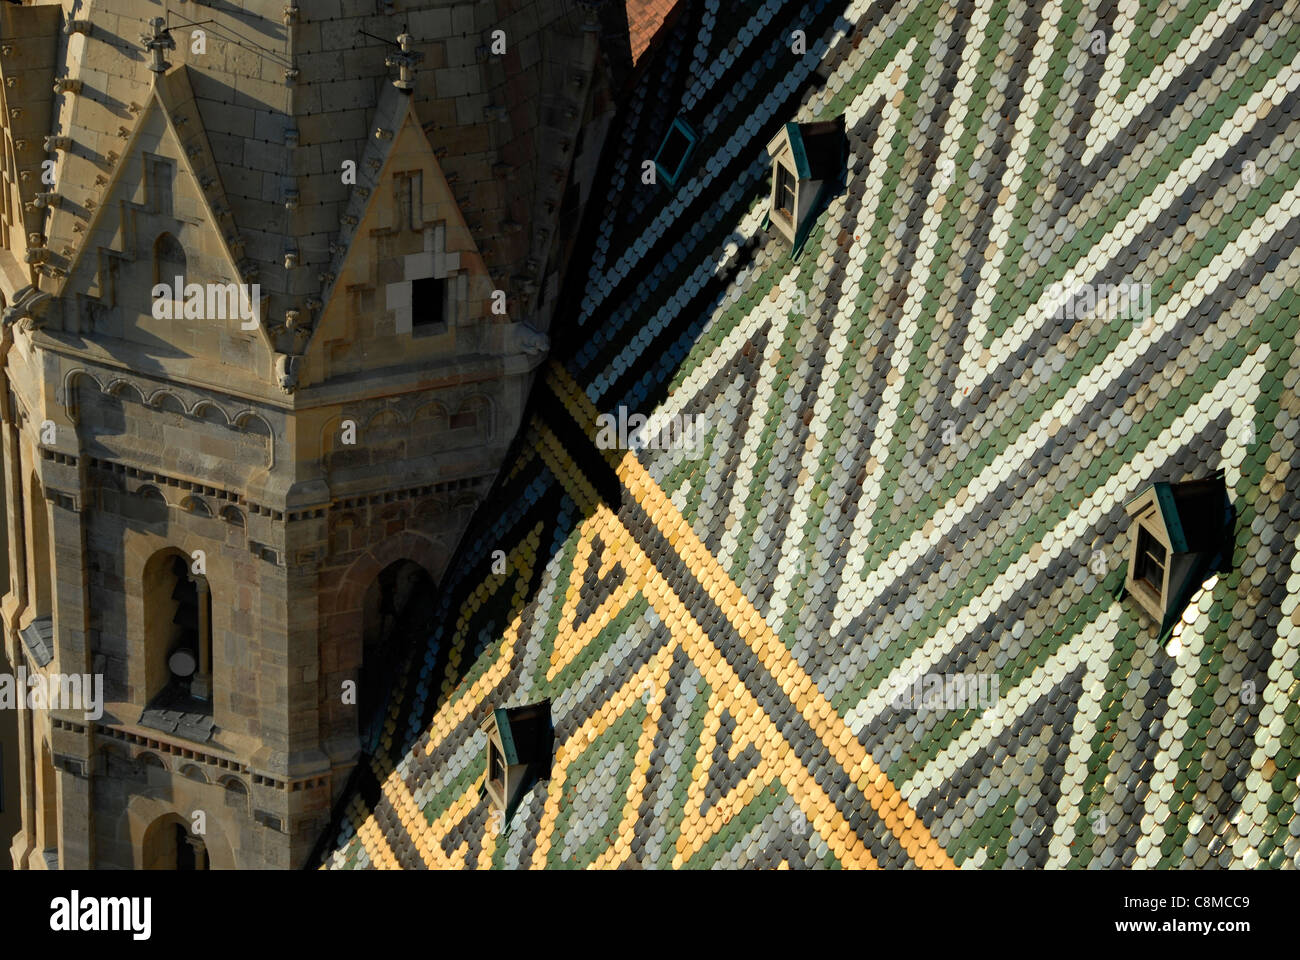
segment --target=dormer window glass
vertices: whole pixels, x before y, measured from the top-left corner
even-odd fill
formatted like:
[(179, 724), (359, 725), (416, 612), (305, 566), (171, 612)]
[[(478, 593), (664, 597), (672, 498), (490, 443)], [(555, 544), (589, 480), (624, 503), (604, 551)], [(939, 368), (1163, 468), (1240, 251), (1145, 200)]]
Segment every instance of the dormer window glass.
[(1139, 525), (1135, 562), (1134, 579), (1146, 585), (1159, 597), (1164, 590), (1167, 549), (1152, 534), (1145, 526)]
[(674, 190), (685, 176), (688, 162), (695, 149), (697, 137), (692, 128), (679, 116), (671, 124), (654, 160), (658, 179)]
[(774, 200), (774, 209), (776, 213), (782, 215), (788, 220), (793, 219), (795, 208), (795, 199), (796, 181), (794, 173), (782, 163), (776, 163), (776, 186)]

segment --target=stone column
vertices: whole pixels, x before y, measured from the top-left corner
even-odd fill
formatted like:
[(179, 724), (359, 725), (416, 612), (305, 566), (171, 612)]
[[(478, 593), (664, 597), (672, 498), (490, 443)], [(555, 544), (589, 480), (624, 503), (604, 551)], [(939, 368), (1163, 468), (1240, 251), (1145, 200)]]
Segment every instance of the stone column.
[(20, 446), (17, 430), (9, 424), (0, 434), (0, 440), (4, 446), (5, 489), (7, 498), (5, 523), (6, 531), (6, 548), (9, 553), (9, 571), (10, 583), (3, 585), (7, 594), (5, 607), (11, 623), (15, 625), (25, 606), (27, 561), (26, 532), (24, 526), (25, 506), (23, 502), (24, 479), (20, 456)]
[(61, 711), (52, 715), (51, 747), (57, 785), (59, 816), (58, 848), (60, 869), (87, 870), (95, 867), (95, 829), (92, 799), (93, 728), (79, 711)]
[(51, 731), (51, 743), (58, 783), (59, 852), (61, 869), (91, 869), (95, 860), (93, 789), (90, 779), (94, 721), (87, 716), (94, 687), (94, 670), (88, 619), (86, 551), (80, 507), (86, 493), (79, 466), (72, 459), (43, 461), (43, 479), (48, 483), (52, 579), (55, 632), (55, 659), (52, 668), (63, 674), (80, 674), (89, 679), (91, 688), (85, 692), (86, 702), (57, 713), (58, 718), (69, 722)]
[(199, 699), (210, 701), (212, 697), (211, 640), (210, 589), (206, 578), (199, 577), (195, 579), (198, 601), (198, 623), (199, 645), (197, 670), (191, 682), (190, 690), (192, 695)]
[(185, 836), (185, 841), (193, 852), (195, 867), (196, 870), (209, 870), (208, 857), (206, 847), (203, 841), (199, 838), (195, 836), (187, 830)]
[[(36, 825), (40, 812), (37, 808), (35, 795), (36, 771), (34, 744), (33, 718), (30, 711), (24, 709), (19, 711), (19, 775), (22, 786), (20, 806), (22, 829), (12, 840), (11, 849), (12, 864), (15, 870), (27, 869), (36, 843), (37, 830)], [(20, 661), (15, 660), (15, 671)]]

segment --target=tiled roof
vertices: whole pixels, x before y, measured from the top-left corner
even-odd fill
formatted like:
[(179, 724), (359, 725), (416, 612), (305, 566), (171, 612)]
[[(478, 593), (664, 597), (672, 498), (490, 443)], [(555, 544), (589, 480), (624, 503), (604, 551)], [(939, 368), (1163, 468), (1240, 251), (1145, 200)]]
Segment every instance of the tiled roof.
[[(627, 0), (625, 7), (628, 24), (631, 53), (633, 64), (639, 62), (671, 13), (677, 5), (678, 0)], [(709, 6), (716, 16), (718, 3), (714, 0)]]
[[(688, 5), (630, 93), (593, 197), (567, 331), (537, 392), (514, 462), (441, 588), (442, 626), (412, 666), (342, 812), (327, 866), (908, 866), (1285, 866), (1297, 862), (1300, 800), (1300, 572), (1298, 290), (1300, 286), (1300, 23), (1295, 4), (905, 3), (767, 3)], [(1232, 567), (1199, 590), (1167, 645), (1145, 612), (1121, 592), (1132, 531), (1123, 505), (1152, 483), (1207, 476), (1222, 468), (1237, 514)], [(766, 144), (780, 126), (844, 113), (850, 145), (849, 177), (797, 257), (765, 221)], [(551, 777), (524, 796), (507, 835), (481, 792), (486, 711), (549, 698), (556, 731)], [(704, 449), (598, 450), (596, 417), (619, 410), (705, 418)], [(675, 192), (640, 186), (640, 170), (679, 113), (701, 140)], [(1149, 311), (1060, 306), (1058, 291), (1105, 293), (1104, 285), (1149, 285)], [(791, 54), (792, 30), (807, 32), (807, 55)]]

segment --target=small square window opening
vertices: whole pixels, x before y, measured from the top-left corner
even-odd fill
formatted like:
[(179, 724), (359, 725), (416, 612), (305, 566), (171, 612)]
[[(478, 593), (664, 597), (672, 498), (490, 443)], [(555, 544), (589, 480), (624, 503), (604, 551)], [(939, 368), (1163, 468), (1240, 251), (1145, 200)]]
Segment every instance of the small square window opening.
[(436, 328), (445, 322), (446, 279), (429, 277), (413, 280), (411, 290), (412, 330), (430, 330)]

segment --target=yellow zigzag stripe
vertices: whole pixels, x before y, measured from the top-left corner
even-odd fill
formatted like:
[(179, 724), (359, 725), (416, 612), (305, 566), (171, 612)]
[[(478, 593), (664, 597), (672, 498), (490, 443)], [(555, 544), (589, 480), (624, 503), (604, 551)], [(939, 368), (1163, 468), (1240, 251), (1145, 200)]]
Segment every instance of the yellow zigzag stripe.
[[(758, 612), (710, 552), (633, 453), (607, 452), (619, 477), (690, 570), (696, 574), (714, 602), (724, 611), (743, 640), (764, 664), (838, 762), (850, 774), (856, 773), (856, 783), (870, 804), (909, 855), (920, 866), (952, 869), (956, 866), (889, 779)], [(578, 385), (558, 363), (550, 363), (546, 380), (580, 425), (593, 437), (597, 411)]]

